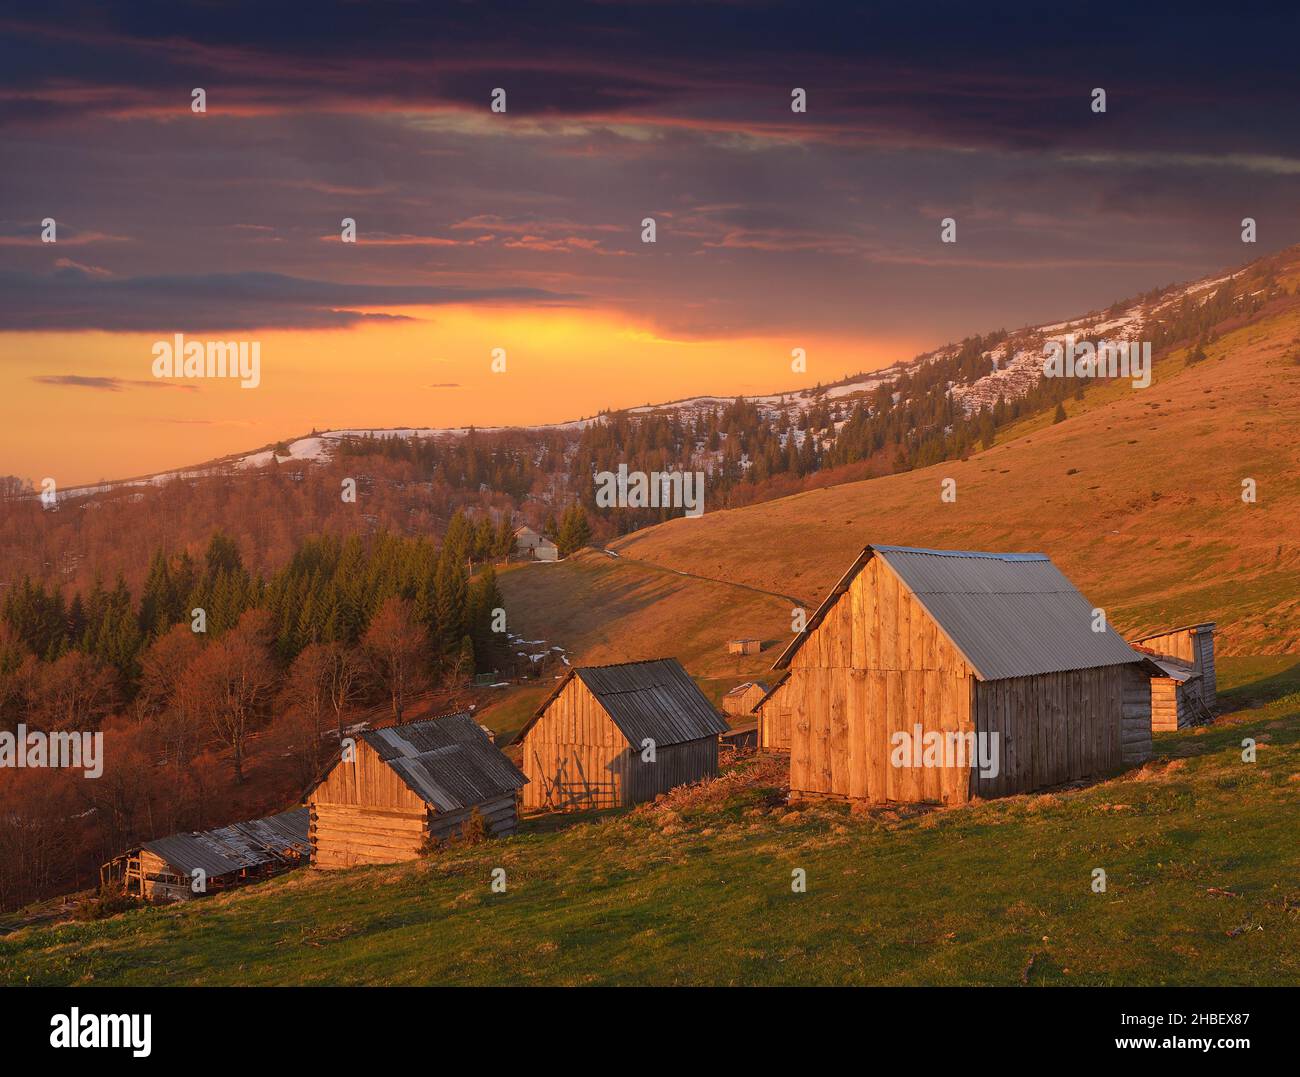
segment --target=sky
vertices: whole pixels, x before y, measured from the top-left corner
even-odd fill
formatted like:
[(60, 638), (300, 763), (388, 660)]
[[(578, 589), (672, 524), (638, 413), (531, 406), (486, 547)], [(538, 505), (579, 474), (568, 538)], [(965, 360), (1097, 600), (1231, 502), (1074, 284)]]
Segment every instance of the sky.
[[(1195, 279), (1300, 241), (1300, 89), (1291, 16), (1153, 5), (1143, 13), (1035, 6), (677, 3), (375, 4), (130, 3), (115, 11), (53, 1), (0, 19), (0, 473), (66, 485), (157, 472), (330, 427), (499, 425), (552, 422), (691, 395), (781, 392), (880, 367), (967, 335), (1067, 318), (1158, 286)], [(257, 342), (261, 384), (155, 377), (153, 345), (180, 333), (188, 339)], [(1245, 216), (1258, 221), (1258, 244), (1240, 242)], [(943, 218), (956, 221), (956, 243), (939, 241)], [(791, 371), (793, 348), (805, 350), (807, 373)], [(341, 241), (343, 219), (356, 221), (356, 243)], [(793, 90), (805, 90), (807, 111), (792, 111)], [(55, 243), (41, 241), (45, 219), (55, 220)], [(193, 111), (194, 88), (206, 92), (206, 112)]]

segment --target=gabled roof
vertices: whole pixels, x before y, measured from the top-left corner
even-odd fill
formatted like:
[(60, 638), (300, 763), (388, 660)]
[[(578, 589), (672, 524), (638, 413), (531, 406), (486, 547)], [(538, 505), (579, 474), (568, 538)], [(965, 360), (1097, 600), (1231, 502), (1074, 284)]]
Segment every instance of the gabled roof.
[(601, 705), (630, 744), (638, 748), (647, 737), (660, 747), (697, 740), (725, 732), (729, 727), (676, 659), (669, 658), (599, 666), (573, 667), (517, 734), (520, 741), (574, 677), (578, 677)]
[(440, 812), (455, 811), (514, 792), (529, 781), (500, 751), (467, 711), (432, 719), (363, 732), (359, 735), (398, 775), (417, 796)]
[(142, 848), (156, 854), (183, 875), (188, 875), (200, 868), (208, 879), (286, 859), (282, 852), (291, 851), (301, 857), (309, 853), (308, 808), (297, 808), (277, 815), (201, 832), (180, 833), (142, 843)]
[(726, 693), (726, 697), (729, 697), (742, 695), (751, 688), (756, 687), (765, 694), (768, 690), (768, 685), (760, 681), (749, 681), (737, 685)]
[(809, 621), (775, 661), (773, 669), (783, 669), (872, 557), (879, 557), (893, 570), (983, 681), (1140, 662), (1144, 660), (1107, 624), (1103, 632), (1092, 631), (1092, 606), (1044, 554), (941, 550), (877, 545), (866, 547)]

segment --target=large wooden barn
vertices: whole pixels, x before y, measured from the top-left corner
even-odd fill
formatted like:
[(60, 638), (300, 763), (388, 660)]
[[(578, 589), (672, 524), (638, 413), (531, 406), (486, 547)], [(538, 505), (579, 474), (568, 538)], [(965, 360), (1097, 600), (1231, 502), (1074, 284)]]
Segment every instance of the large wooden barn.
[(493, 743), (469, 713), (458, 714), (364, 732), (356, 739), (352, 758), (339, 760), (308, 794), (312, 867), (333, 868), (408, 860), (417, 857), (430, 840), (445, 840), (460, 835), (476, 809), (494, 838), (514, 832), (517, 822), (517, 792), (528, 781)]
[(200, 832), (181, 833), (147, 841), (115, 858), (101, 868), (101, 884), (120, 883), (127, 895), (150, 901), (178, 901), (218, 892), (283, 873), (305, 862), (309, 850), (307, 809), (297, 808), (277, 815)]
[(1161, 671), (1150, 679), (1152, 731), (1172, 731), (1212, 717), (1217, 698), (1214, 650), (1214, 623), (1206, 622), (1161, 631), (1132, 640), (1135, 649), (1152, 657)]
[[(1148, 677), (1153, 667), (1112, 630), (1094, 631), (1093, 608), (1044, 555), (971, 552), (868, 545), (774, 665), (785, 672), (759, 706), (761, 746), (790, 751), (791, 792), (881, 801), (962, 803), (973, 796), (1007, 795), (1093, 776), (1148, 757), (1151, 749)], [(916, 742), (966, 745), (966, 760), (952, 765), (916, 765), (945, 760), (945, 756), (895, 755), (897, 745)], [(993, 744), (996, 733), (996, 777), (971, 764), (971, 747)]]
[[(524, 772), (529, 780), (523, 799), (525, 809), (564, 810), (626, 806), (649, 800), (672, 787), (717, 774), (718, 736), (729, 728), (676, 659), (660, 659), (602, 666), (574, 667), (541, 705), (520, 732)], [(654, 762), (644, 761), (645, 741), (653, 742)]]

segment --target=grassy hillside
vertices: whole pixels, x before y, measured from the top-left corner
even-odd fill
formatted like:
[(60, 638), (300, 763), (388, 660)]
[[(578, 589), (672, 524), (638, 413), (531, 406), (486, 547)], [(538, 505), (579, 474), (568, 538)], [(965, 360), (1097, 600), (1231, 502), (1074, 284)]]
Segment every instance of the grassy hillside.
[[(1182, 351), (1159, 363), (1149, 389), (1111, 383), (1090, 389), (1085, 403), (1069, 402), (1067, 421), (1052, 426), (1047, 416), (1020, 425), (988, 451), (923, 470), (820, 490), (743, 509), (672, 522), (630, 535), (612, 545), (622, 558), (596, 568), (584, 560), (555, 566), (546, 574), (512, 574), (504, 585), (513, 615), (523, 626), (545, 623), (584, 659), (677, 653), (697, 676), (718, 677), (720, 647), (727, 636), (739, 633), (789, 638), (789, 603), (775, 598), (762, 603), (738, 588), (721, 591), (686, 577), (656, 585), (646, 571), (651, 566), (720, 580), (817, 603), (867, 542), (1046, 552), (1124, 632), (1211, 618), (1221, 623), (1220, 648), (1234, 654), (1300, 652), (1300, 479), (1300, 363), (1300, 299), (1292, 297), (1207, 346), (1207, 360), (1188, 366)], [(940, 501), (941, 480), (957, 479), (957, 502)], [(1258, 504), (1241, 501), (1243, 478), (1256, 479)]]
[[(717, 984), (750, 983), (1028, 984), (1300, 983), (1300, 854), (1294, 835), (1294, 804), (1300, 785), (1300, 665), (1292, 659), (1228, 660), (1222, 673), (1227, 716), (1211, 729), (1157, 737), (1156, 759), (1144, 768), (1086, 788), (949, 809), (896, 809), (857, 813), (829, 805), (788, 812), (780, 803), (782, 760), (753, 758), (708, 787), (678, 792), (666, 803), (592, 818), (543, 817), (516, 838), (440, 854), (424, 862), (327, 874), (308, 871), (183, 907), (137, 910), (105, 921), (28, 928), (0, 939), (0, 982), (7, 984)], [(1242, 763), (1239, 743), (1246, 734), (1259, 740), (1258, 763)], [(506, 869), (508, 892), (493, 895), (488, 882), (495, 867)], [(791, 871), (806, 871), (807, 893), (791, 893)], [(1092, 871), (1107, 872), (1106, 893), (1091, 891)]]

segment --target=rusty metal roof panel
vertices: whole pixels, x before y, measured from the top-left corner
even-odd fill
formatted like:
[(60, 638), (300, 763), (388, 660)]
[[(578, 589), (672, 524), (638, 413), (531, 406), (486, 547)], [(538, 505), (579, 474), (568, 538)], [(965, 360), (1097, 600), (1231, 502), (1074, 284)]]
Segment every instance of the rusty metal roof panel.
[(526, 778), (491, 741), (468, 711), (410, 724), (367, 731), (360, 735), (418, 796), (439, 811), (454, 811), (513, 793), (528, 782)]
[(729, 728), (678, 661), (670, 658), (614, 665), (576, 668), (575, 673), (602, 705), (631, 745), (638, 748), (645, 739), (653, 740), (657, 746), (673, 745), (719, 735)]
[(205, 831), (176, 834), (142, 843), (142, 847), (157, 855), (184, 876), (201, 869), (209, 879), (285, 859), (284, 851), (289, 850), (302, 856), (308, 848), (308, 810), (300, 808), (274, 816)]

